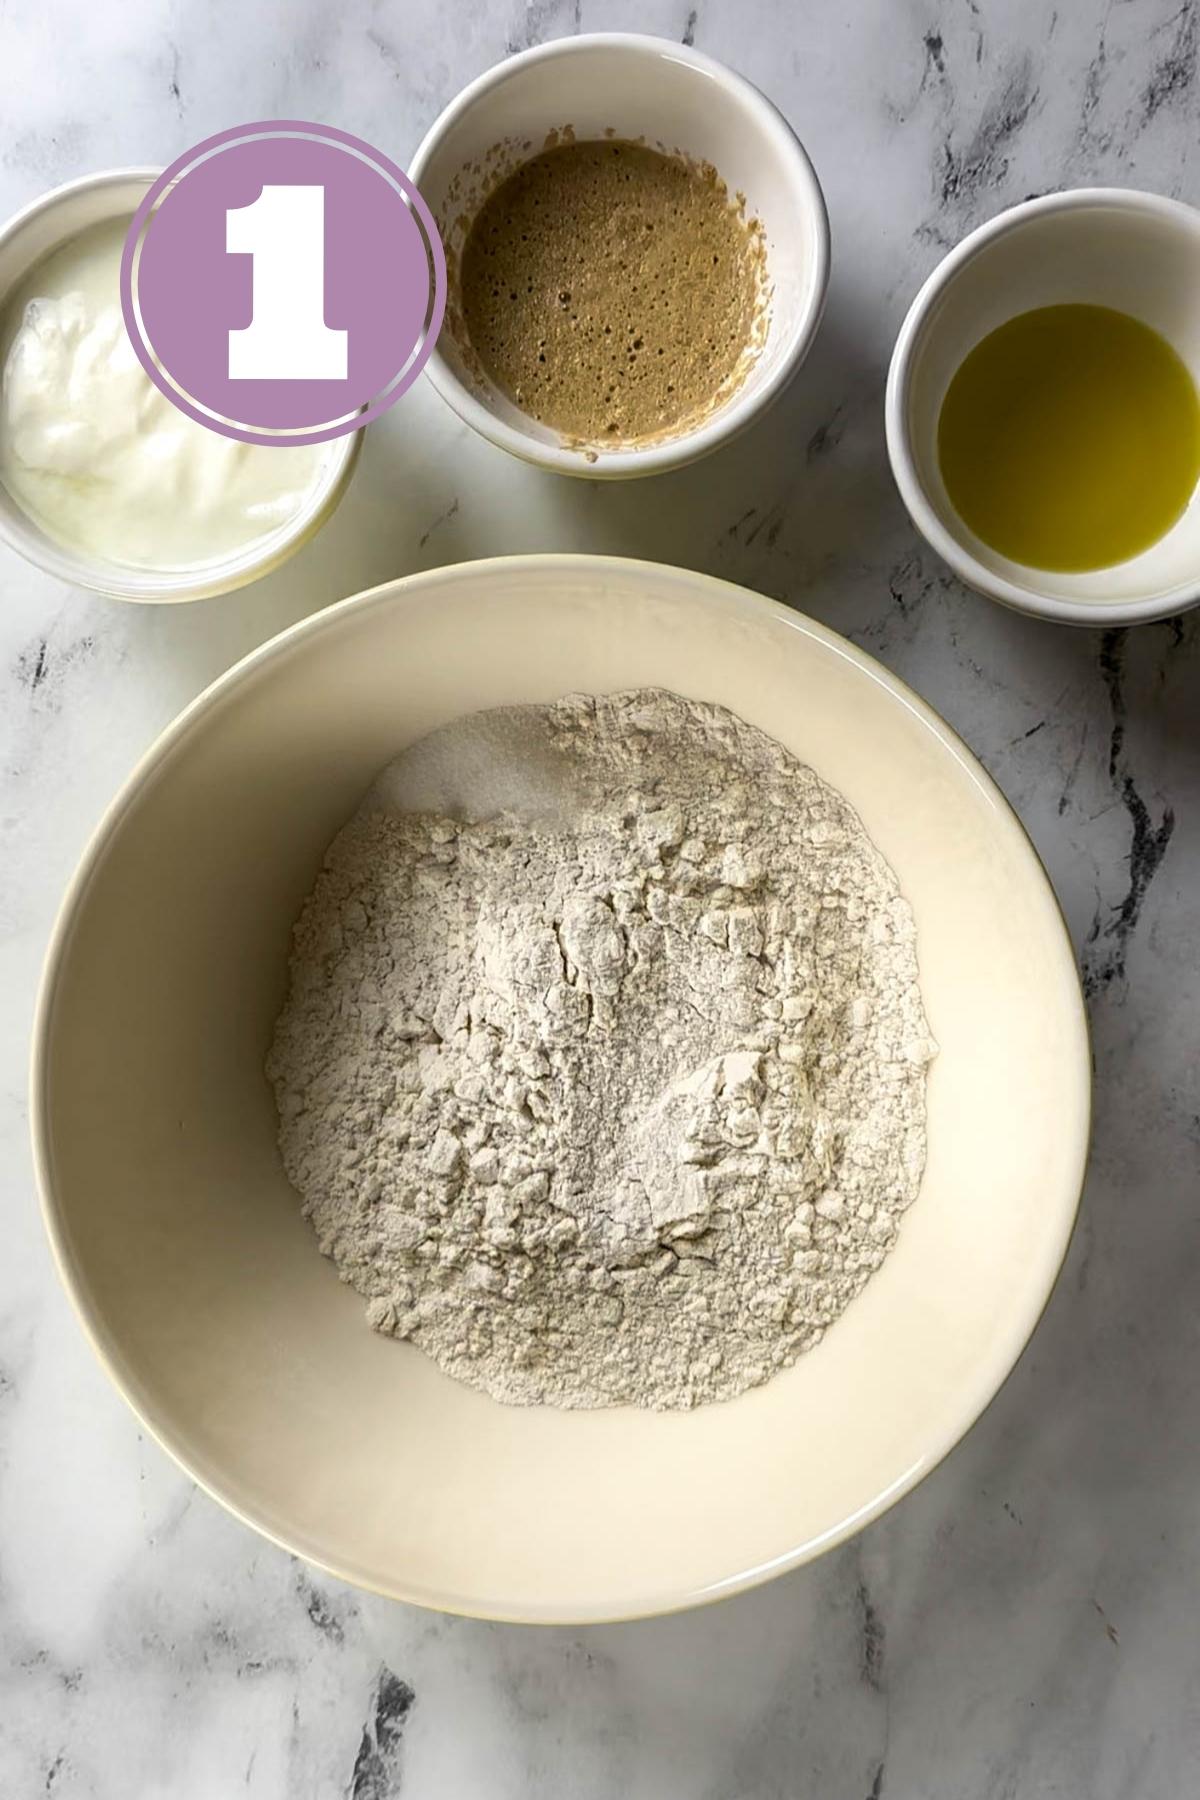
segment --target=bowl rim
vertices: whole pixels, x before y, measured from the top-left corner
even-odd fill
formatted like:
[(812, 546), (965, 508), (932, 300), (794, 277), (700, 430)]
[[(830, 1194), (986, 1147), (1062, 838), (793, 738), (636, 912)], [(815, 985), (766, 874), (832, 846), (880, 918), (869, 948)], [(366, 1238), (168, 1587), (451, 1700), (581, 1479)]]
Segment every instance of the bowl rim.
[[(967, 745), (913, 689), (858, 646), (799, 610), (718, 577), (645, 559), (574, 552), (541, 552), (478, 559), (396, 577), (312, 613), (254, 648), (202, 690), (150, 743), (103, 812), (67, 885), (48, 940), (36, 1001), (30, 1058), (29, 1107), (33, 1163), (40, 1208), (59, 1278), (94, 1354), (146, 1432), (206, 1495), (275, 1545), (339, 1580), (381, 1596), (436, 1611), (500, 1622), (579, 1626), (669, 1615), (753, 1589), (842, 1545), (889, 1510), (938, 1467), (980, 1419), (1014, 1371), (1049, 1303), (1074, 1234), (1087, 1170), (1092, 1109), (1090, 1028), (1073, 946), (1060, 901), (1034, 843), (1013, 807)], [(1059, 1201), (1056, 1227), (1043, 1252), (1043, 1280), (1000, 1340), (985, 1373), (943, 1433), (890, 1485), (818, 1537), (804, 1541), (766, 1563), (737, 1570), (693, 1590), (647, 1596), (644, 1604), (582, 1607), (569, 1601), (534, 1609), (475, 1601), (458, 1593), (436, 1595), (400, 1580), (388, 1582), (348, 1561), (337, 1561), (233, 1493), (219, 1471), (193, 1459), (180, 1430), (145, 1400), (114, 1335), (93, 1315), (87, 1284), (60, 1217), (56, 1195), (49, 1115), (49, 1066), (52, 1020), (62, 969), (81, 907), (126, 814), (176, 750), (239, 685), (263, 666), (340, 627), (344, 618), (458, 582), (466, 573), (485, 580), (493, 573), (549, 572), (552, 568), (565, 578), (613, 571), (654, 580), (672, 579), (703, 590), (707, 601), (751, 621), (774, 621), (811, 638), (855, 666), (915, 715), (965, 771), (993, 808), (997, 825), (1028, 857), (1050, 900), (1064, 957), (1072, 972), (1077, 1054), (1074, 1059), (1075, 1175)]]
[(1038, 593), (987, 567), (943, 522), (929, 500), (912, 451), (909, 404), (914, 363), (930, 314), (941, 295), (971, 261), (997, 240), (1048, 214), (1096, 209), (1146, 213), (1195, 234), (1200, 230), (1200, 210), (1183, 201), (1135, 188), (1100, 186), (1075, 188), (1038, 196), (1004, 210), (970, 232), (942, 258), (919, 288), (897, 333), (888, 372), (885, 402), (885, 435), (893, 476), (907, 512), (920, 533), (959, 579), (980, 593), (1012, 609), (1049, 620), (1093, 627), (1136, 624), (1172, 617), (1200, 603), (1200, 576), (1141, 599), (1070, 599)]
[[(362, 430), (355, 430), (328, 444), (323, 470), (296, 516), (268, 535), (211, 563), (177, 570), (143, 569), (111, 562), (53, 537), (0, 482), (0, 539), (27, 561), (57, 579), (109, 597), (142, 604), (185, 603), (234, 591), (277, 569), (316, 534), (341, 501), (361, 450)], [(139, 185), (149, 187), (162, 171), (153, 165), (129, 165), (94, 171), (46, 190), (0, 224), (0, 253), (30, 222), (90, 193)], [(69, 232), (26, 266), (13, 285), (19, 285), (42, 260), (67, 244), (73, 234)], [(114, 206), (109, 217), (118, 218), (124, 209)]]
[(829, 220), (824, 195), (812, 161), (791, 124), (770, 99), (747, 78), (696, 48), (652, 34), (600, 31), (561, 38), (529, 48), (490, 67), (463, 88), (434, 119), (410, 161), (409, 174), (418, 188), (433, 155), (446, 137), (480, 99), (526, 69), (562, 58), (618, 50), (652, 61), (666, 60), (687, 66), (717, 82), (738, 100), (759, 133), (774, 141), (782, 160), (790, 163), (814, 232), (815, 258), (810, 295), (791, 332), (788, 347), (771, 378), (755, 395), (737, 394), (711, 418), (694, 429), (645, 448), (605, 451), (595, 463), (587, 463), (580, 451), (559, 443), (547, 444), (492, 414), (453, 370), (436, 344), (423, 373), (441, 397), (465, 423), (498, 447), (533, 465), (585, 479), (617, 479), (654, 474), (684, 466), (730, 442), (744, 431), (785, 391), (812, 346), (823, 315), (830, 274), (831, 244)]

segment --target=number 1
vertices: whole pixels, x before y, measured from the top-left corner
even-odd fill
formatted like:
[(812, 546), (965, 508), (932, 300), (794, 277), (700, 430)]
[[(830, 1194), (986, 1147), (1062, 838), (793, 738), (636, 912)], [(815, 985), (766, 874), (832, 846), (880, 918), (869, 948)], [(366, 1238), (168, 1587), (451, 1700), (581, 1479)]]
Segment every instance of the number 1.
[(252, 316), (248, 327), (229, 330), (228, 372), (230, 380), (346, 380), (348, 369), (348, 331), (329, 327), (324, 321), (324, 187), (319, 185), (265, 185), (257, 199), (245, 207), (226, 210), (227, 253), (248, 253), (253, 257)]

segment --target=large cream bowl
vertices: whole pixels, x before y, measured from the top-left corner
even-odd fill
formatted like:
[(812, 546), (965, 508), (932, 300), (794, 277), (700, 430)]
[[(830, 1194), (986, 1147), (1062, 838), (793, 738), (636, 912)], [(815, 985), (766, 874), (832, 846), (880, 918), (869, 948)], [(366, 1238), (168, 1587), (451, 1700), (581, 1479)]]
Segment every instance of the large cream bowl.
[[(1085, 1157), (1089, 1106), (1088, 1040), (1072, 953), (1052, 890), (1020, 825), (977, 761), (924, 704), (872, 660), (800, 614), (695, 573), (631, 561), (548, 554), (457, 565), (391, 583), (318, 614), (253, 653), (192, 704), (146, 756), (103, 821), (70, 888), (50, 951), (35, 1036), (33, 1114), (38, 1178), (62, 1275), (102, 1361), (146, 1426), (202, 1485), (248, 1523), (316, 1564), (381, 1593), (453, 1611), (534, 1621), (584, 1621), (650, 1614), (717, 1597), (805, 1561), (857, 1531), (920, 1480), (975, 1421), (1012, 1367), (1045, 1305), (1073, 1226)], [(895, 1252), (813, 1353), (744, 1398), (683, 1414), (507, 1408), (447, 1378), (417, 1350), (370, 1332), (359, 1299), (321, 1256), (280, 1165), (263, 1059), (285, 986), (290, 927), (329, 841), (380, 766), (416, 735), (471, 709), (647, 683), (724, 704), (778, 738), (851, 799), (915, 908), (924, 999), (941, 1052), (930, 1073), (928, 1170)]]

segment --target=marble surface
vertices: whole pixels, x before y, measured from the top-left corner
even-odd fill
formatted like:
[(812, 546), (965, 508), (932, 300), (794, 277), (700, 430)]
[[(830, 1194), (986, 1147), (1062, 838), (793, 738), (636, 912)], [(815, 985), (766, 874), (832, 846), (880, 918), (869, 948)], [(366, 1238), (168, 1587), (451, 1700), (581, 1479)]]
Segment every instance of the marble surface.
[[(1053, 186), (1109, 180), (1200, 200), (1200, 6), (1193, 0), (844, 0), (498, 0), (450, 5), (427, 0), (124, 0), (18, 0), (0, 10), (0, 214), (94, 166), (164, 161), (209, 132), (257, 116), (317, 117), (356, 130), (404, 160), (450, 93), (506, 52), (574, 30), (629, 26), (697, 43), (755, 79), (793, 119), (819, 168), (833, 216), (834, 271), (826, 324), (800, 383), (767, 423), (706, 465), (640, 485), (573, 484), (523, 468), (469, 435), (424, 387), (371, 431), (354, 488), (333, 524), (288, 570), (231, 599), (146, 610), (83, 596), (0, 554), (0, 1730), (0, 1796), (83, 1800), (325, 1800), (600, 1800), (1013, 1800), (1013, 1796), (1165, 1797), (1192, 1792), (1199, 1744), (1199, 1223), (1200, 615), (1127, 633), (1070, 631), (1014, 617), (965, 592), (918, 542), (893, 493), (882, 444), (882, 386), (893, 333), (918, 282), (950, 243), (1001, 206)], [(53, 1274), (35, 1202), (27, 1145), (25, 1062), (38, 964), (60, 892), (100, 809), (152, 735), (209, 679), (280, 626), (378, 578), (476, 554), (546, 547), (633, 552), (714, 571), (796, 604), (860, 642), (913, 683), (972, 743), (1025, 818), (1062, 897), (1081, 958), (1094, 1023), (1098, 1105), (1094, 1157), (1071, 1259), (1031, 1348), (981, 1424), (927, 1483), (858, 1541), (807, 1570), (697, 1615), (620, 1628), (540, 1632), (426, 1616), (320, 1579), (225, 1516), (146, 1440), (91, 1358)]]

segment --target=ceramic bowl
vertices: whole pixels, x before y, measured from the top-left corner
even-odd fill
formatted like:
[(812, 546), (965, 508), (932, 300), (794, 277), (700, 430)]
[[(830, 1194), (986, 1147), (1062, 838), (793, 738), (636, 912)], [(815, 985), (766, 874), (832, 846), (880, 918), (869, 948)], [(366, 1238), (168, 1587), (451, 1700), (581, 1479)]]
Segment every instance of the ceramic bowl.
[[(59, 540), (35, 521), (0, 481), (0, 538), (28, 560), (59, 579), (120, 599), (148, 602), (174, 602), (202, 598), (241, 587), (279, 567), (315, 533), (338, 505), (352, 473), (363, 433), (356, 432), (329, 443), (321, 474), (298, 514), (271, 533), (219, 560), (180, 569), (152, 569), (115, 562)], [(84, 230), (111, 219), (131, 218), (160, 170), (148, 168), (127, 168), (100, 172), (71, 182), (46, 194), (17, 214), (0, 231), (0, 319), (4, 319), (5, 298), (22, 285), (35, 266)]]
[(914, 300), (896, 341), (887, 384), (886, 427), (891, 466), (907, 510), (923, 536), (966, 584), (1011, 607), (1049, 619), (1093, 626), (1131, 624), (1173, 615), (1200, 601), (1200, 488), (1175, 526), (1150, 549), (1118, 565), (1083, 573), (1049, 572), (1018, 564), (989, 547), (964, 524), (947, 496), (937, 458), (937, 424), (947, 387), (966, 356), (982, 338), (1014, 316), (1033, 308), (1062, 303), (1096, 303), (1132, 314), (1164, 335), (1200, 383), (1200, 312), (1194, 300), (1200, 285), (1200, 211), (1157, 195), (1119, 189), (1081, 189), (1036, 198), (1001, 214), (965, 238), (933, 272)]
[(476, 206), (464, 208), (459, 195), (499, 145), (515, 146), (518, 161), (539, 151), (548, 135), (569, 125), (580, 141), (606, 135), (639, 140), (710, 163), (764, 226), (772, 294), (766, 342), (744, 383), (713, 416), (668, 438), (639, 446), (579, 446), (534, 420), (470, 367), (449, 321), (426, 368), (430, 381), (461, 418), (496, 445), (551, 470), (595, 478), (646, 475), (683, 465), (725, 444), (752, 423), (786, 387), (805, 357), (819, 325), (829, 275), (829, 230), (822, 192), (808, 157), (786, 120), (754, 86), (716, 61), (689, 47), (653, 37), (614, 33), (560, 39), (520, 54), (486, 72), (462, 92), (435, 121), (410, 164), (410, 175), (438, 219), (452, 276)]
[[(1051, 887), (1017, 819), (972, 755), (916, 696), (859, 650), (785, 607), (695, 573), (619, 559), (547, 554), (460, 565), (398, 580), (312, 617), (255, 651), (193, 703), (148, 753), (106, 815), (70, 887), (52, 941), (37, 1015), (32, 1104), (37, 1174), (60, 1271), (103, 1363), (149, 1430), (208, 1491), (270, 1538), (347, 1580), (428, 1607), (527, 1621), (588, 1621), (658, 1613), (730, 1593), (811, 1558), (855, 1533), (928, 1473), (987, 1405), (1031, 1334), (1059, 1268), (1075, 1218), (1089, 1125), (1089, 1050), (1073, 955)], [(775, 736), (851, 799), (915, 909), (924, 1000), (940, 1050), (928, 1081), (928, 1168), (892, 1255), (818, 1347), (763, 1387), (691, 1413), (509, 1408), (446, 1376), (416, 1348), (370, 1331), (362, 1302), (321, 1255), (281, 1166), (264, 1059), (285, 991), (291, 927), (330, 841), (381, 766), (411, 739), (473, 709), (649, 684), (726, 705)]]

